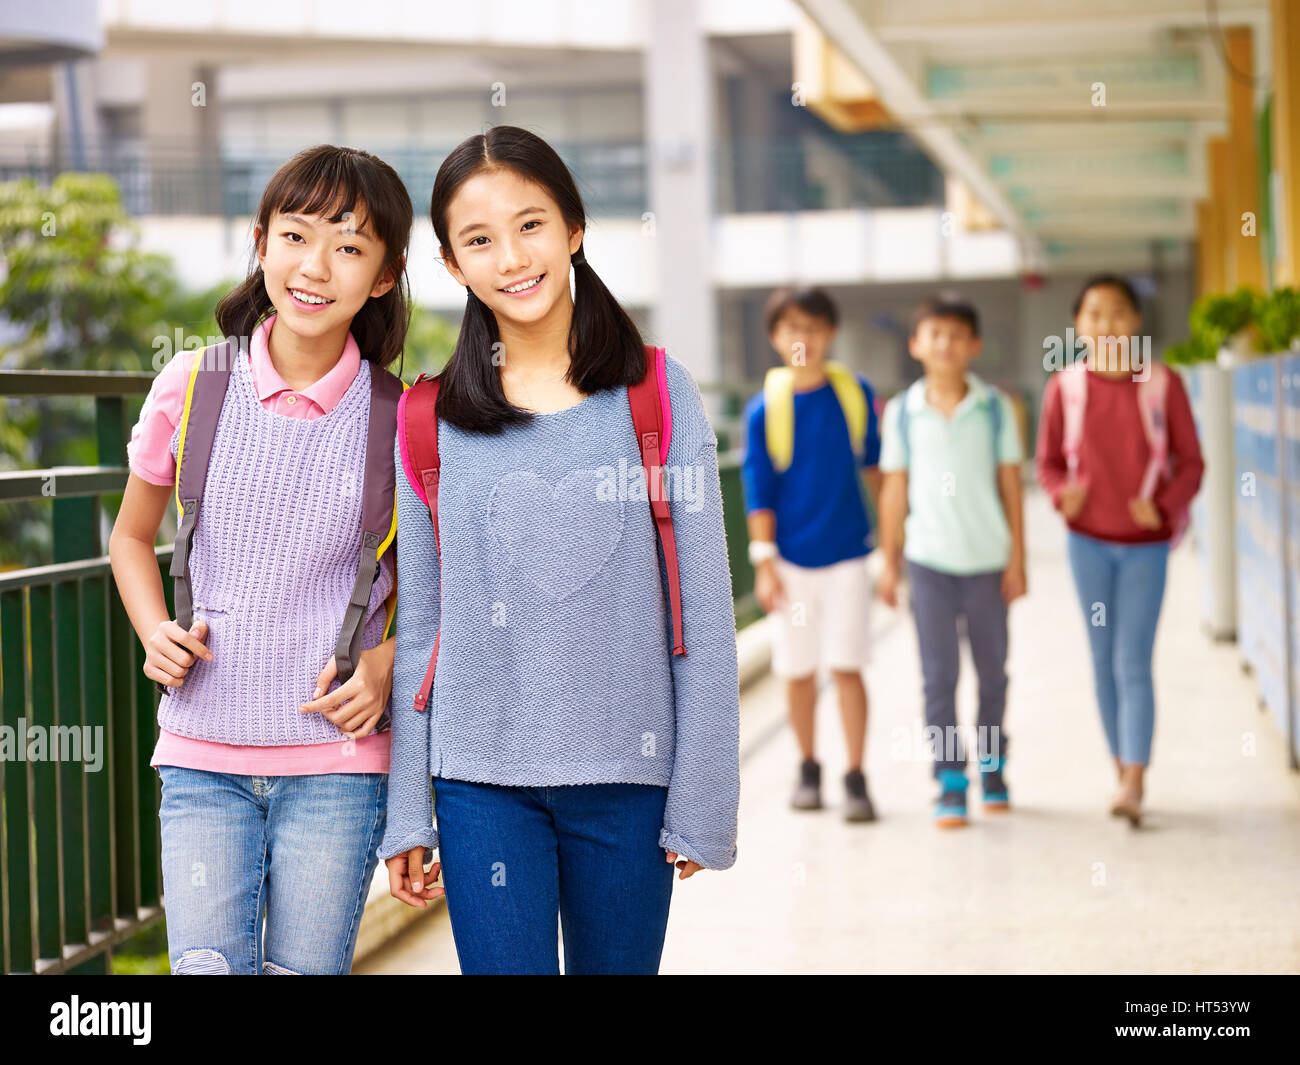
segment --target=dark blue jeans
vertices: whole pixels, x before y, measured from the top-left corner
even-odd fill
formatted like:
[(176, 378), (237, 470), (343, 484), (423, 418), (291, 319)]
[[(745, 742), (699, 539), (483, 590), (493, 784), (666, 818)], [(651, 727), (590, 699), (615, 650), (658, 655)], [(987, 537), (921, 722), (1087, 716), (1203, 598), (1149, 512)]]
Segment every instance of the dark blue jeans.
[(433, 780), (443, 884), (461, 971), (466, 974), (559, 974), (559, 924), (563, 927), (565, 974), (656, 974), (664, 941), (675, 869), (658, 843), (668, 788), (654, 785), (615, 783), (537, 787), (503, 786), (441, 778)]

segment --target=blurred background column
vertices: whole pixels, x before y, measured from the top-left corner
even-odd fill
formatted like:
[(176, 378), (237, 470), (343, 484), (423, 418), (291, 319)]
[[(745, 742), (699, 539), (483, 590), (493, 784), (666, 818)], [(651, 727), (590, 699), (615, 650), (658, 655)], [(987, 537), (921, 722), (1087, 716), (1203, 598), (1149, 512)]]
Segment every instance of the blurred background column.
[[(653, 233), (657, 294), (652, 320), (655, 338), (689, 368), (698, 382), (714, 382), (722, 375), (717, 343), (712, 268), (713, 255), (711, 187), (714, 102), (707, 39), (700, 23), (697, 0), (659, 0), (650, 7), (645, 61), (645, 126), (648, 155), (650, 218), (645, 220), (645, 233)], [(705, 395), (712, 414), (712, 397)]]
[(1300, 5), (1291, 0), (1271, 0), (1274, 99), (1273, 104), (1273, 151), (1274, 169), (1277, 175), (1275, 213), (1278, 229), (1274, 280), (1277, 286), (1300, 285), (1300, 177)]
[(219, 95), (216, 68), (197, 64), (192, 57), (180, 56), (151, 56), (144, 68), (146, 81), (141, 106), (141, 134), (153, 182), (151, 192), (156, 212), (173, 211), (183, 201), (186, 214), (224, 215), (221, 170)]

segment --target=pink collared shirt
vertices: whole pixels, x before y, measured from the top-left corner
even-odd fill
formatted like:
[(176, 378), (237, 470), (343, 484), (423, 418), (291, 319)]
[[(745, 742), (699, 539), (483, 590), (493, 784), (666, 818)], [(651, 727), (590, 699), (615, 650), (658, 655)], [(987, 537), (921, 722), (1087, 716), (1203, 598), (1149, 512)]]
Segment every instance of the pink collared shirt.
[[(390, 732), (371, 734), (353, 741), (302, 746), (238, 746), (198, 740), (160, 730), (150, 766), (165, 765), (244, 775), (312, 775), (330, 773), (389, 773)], [(152, 484), (171, 486), (175, 480), (175, 460), (170, 451), (171, 440), (181, 415), (190, 370), (201, 351), (179, 352), (159, 373), (145, 401), (127, 447), (129, 467), (133, 473)], [(331, 411), (347, 391), (360, 367), (360, 350), (350, 333), (338, 361), (321, 377), (303, 390), (292, 390), (275, 369), (268, 347), (275, 318), (273, 314), (252, 332), (249, 354), (252, 376), (263, 408), (289, 418), (316, 419)]]

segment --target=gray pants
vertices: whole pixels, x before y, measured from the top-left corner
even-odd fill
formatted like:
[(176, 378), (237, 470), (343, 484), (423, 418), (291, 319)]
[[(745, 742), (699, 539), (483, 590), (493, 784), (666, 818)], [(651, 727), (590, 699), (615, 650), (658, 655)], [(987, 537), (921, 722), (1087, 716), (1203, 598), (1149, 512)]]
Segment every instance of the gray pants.
[(965, 770), (965, 745), (957, 728), (955, 699), (959, 668), (958, 618), (962, 616), (978, 679), (977, 756), (980, 760), (1005, 757), (1007, 739), (1001, 730), (1006, 701), (1007, 609), (1001, 594), (1002, 570), (966, 576), (949, 575), (909, 561), (910, 597), (915, 620), (923, 674), (926, 724), (934, 752), (936, 777), (942, 769)]

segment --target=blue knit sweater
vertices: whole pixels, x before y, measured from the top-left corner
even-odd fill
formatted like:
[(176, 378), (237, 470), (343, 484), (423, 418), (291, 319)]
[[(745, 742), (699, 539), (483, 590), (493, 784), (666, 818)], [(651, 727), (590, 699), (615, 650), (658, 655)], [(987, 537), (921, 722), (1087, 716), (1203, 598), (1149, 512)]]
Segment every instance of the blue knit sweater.
[[(668, 787), (660, 845), (708, 868), (725, 870), (735, 862), (738, 803), (738, 672), (731, 581), (723, 522), (716, 442), (693, 378), (676, 359), (667, 358), (667, 378), (673, 416), (666, 476), (679, 562), (686, 656), (671, 656), (671, 621), (662, 556), (654, 529), (625, 387), (593, 393), (574, 405), (495, 435), (473, 433), (439, 422), (441, 575), (430, 515), (402, 472), (398, 477), (398, 582), (391, 763), (386, 831), (378, 852), (383, 859), (419, 846), (438, 847), (432, 813), (431, 776), (507, 785), (546, 786), (611, 782), (643, 783)], [(432, 695), (425, 712), (412, 709), (441, 622), (442, 634)]]

